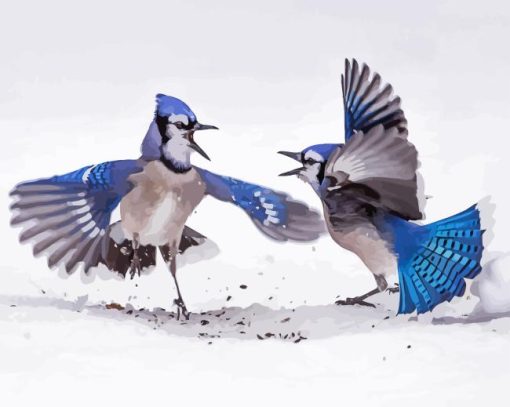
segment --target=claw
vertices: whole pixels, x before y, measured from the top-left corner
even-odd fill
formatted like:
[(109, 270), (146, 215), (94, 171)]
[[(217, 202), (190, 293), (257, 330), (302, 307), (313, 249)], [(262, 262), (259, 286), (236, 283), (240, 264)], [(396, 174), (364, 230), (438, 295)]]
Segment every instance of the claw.
[(174, 299), (174, 303), (177, 307), (177, 320), (180, 320), (180, 316), (182, 312), (182, 314), (186, 320), (189, 320), (190, 316), (190, 312), (187, 309), (184, 303), (181, 298), (176, 298), (178, 299)]
[(397, 282), (394, 287), (388, 288), (386, 291), (390, 294), (394, 294), (399, 292), (399, 286)]
[(348, 298), (345, 300), (339, 300), (335, 301), (336, 306), (337, 305), (358, 305), (371, 307), (376, 308), (374, 304), (367, 302), (362, 299), (358, 297), (353, 297), (355, 298)]

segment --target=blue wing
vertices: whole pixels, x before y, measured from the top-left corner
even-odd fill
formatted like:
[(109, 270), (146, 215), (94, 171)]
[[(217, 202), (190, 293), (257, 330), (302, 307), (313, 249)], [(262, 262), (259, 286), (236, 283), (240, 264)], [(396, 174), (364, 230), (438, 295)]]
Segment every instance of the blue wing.
[(11, 225), (25, 225), (24, 229), (20, 236), (20, 242), (30, 241), (34, 243), (33, 251), (35, 256), (47, 250), (49, 268), (64, 261), (67, 270), (70, 274), (79, 262), (84, 262), (85, 271), (99, 263), (101, 254), (100, 241), (110, 223), (111, 214), (122, 198), (132, 188), (127, 178), (132, 174), (141, 170), (141, 163), (135, 160), (122, 160), (87, 166), (73, 172), (45, 179), (19, 183), (10, 194), (16, 199), (11, 208), (15, 213), (11, 221)]
[(287, 194), (275, 191), (259, 185), (253, 184), (229, 177), (221, 176), (199, 168), (195, 167), (201, 176), (206, 185), (206, 193), (219, 200), (232, 203), (244, 210), (259, 229), (266, 235), (273, 239), (280, 241), (294, 240), (299, 241), (309, 241), (317, 239), (324, 231), (324, 224), (318, 212), (311, 209), (305, 204), (294, 200)]
[(389, 83), (381, 89), (381, 78), (379, 74), (371, 75), (370, 68), (365, 64), (362, 65), (361, 72), (357, 61), (353, 58), (352, 65), (346, 58), (345, 65), (345, 73), (342, 77), (342, 86), (344, 109), (345, 142), (347, 142), (356, 131), (361, 131), (366, 133), (372, 128), (380, 124), (386, 129), (396, 127), (401, 137), (407, 137), (407, 121), (403, 112), (400, 107), (401, 101), (399, 97), (392, 97), (393, 88)]

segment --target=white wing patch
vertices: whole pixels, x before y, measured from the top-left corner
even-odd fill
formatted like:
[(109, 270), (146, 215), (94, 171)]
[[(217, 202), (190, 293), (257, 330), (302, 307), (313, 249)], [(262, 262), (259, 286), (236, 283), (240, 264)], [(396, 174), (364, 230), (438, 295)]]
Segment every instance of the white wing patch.
[(77, 223), (81, 224), (85, 223), (89, 223), (87, 222), (92, 219), (92, 216), (89, 211), (88, 213), (81, 217), (77, 220)]
[(88, 181), (89, 174), (90, 174), (92, 170), (96, 167), (96, 165), (92, 165), (94, 166), (91, 166), (83, 173), (82, 178), (82, 182), (85, 183)]
[(280, 223), (280, 219), (273, 216), (269, 216), (264, 220), (263, 224), (266, 226), (269, 226), (271, 224), (278, 224)]
[[(266, 218), (264, 219), (263, 223), (265, 226), (269, 226), (271, 224), (278, 224), (280, 223), (280, 219), (278, 217), (278, 211), (274, 210), (274, 204), (265, 202), (265, 197), (261, 196), (261, 191), (255, 191), (254, 193), (254, 197), (259, 198), (259, 201), (262, 207), (265, 211)], [(259, 208), (257, 205), (257, 209)]]

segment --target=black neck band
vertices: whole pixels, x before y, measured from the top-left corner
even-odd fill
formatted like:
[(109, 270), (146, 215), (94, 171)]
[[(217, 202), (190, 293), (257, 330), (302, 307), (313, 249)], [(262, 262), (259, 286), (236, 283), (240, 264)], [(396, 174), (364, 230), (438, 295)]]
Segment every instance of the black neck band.
[(174, 164), (171, 160), (167, 159), (164, 155), (161, 155), (160, 161), (171, 171), (177, 173), (186, 173), (191, 170), (192, 167), (191, 166), (186, 168), (180, 168), (174, 165)]
[(323, 182), (325, 174), (325, 169), (326, 163), (320, 163), (320, 167), (317, 176), (318, 179), (320, 184)]

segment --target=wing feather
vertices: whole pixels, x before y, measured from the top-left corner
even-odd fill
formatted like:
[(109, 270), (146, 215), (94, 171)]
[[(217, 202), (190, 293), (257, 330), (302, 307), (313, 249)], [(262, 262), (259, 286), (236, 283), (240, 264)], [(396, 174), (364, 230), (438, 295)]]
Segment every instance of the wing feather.
[(285, 193), (275, 191), (268, 188), (229, 177), (221, 176), (202, 169), (197, 168), (207, 188), (206, 193), (220, 200), (232, 203), (244, 210), (259, 230), (267, 236), (278, 241), (311, 241), (316, 239), (326, 230), (323, 222), (318, 212), (310, 208), (304, 203), (295, 200)]
[(330, 191), (339, 190), (350, 184), (362, 184), (374, 191), (378, 198), (380, 204), (408, 219), (420, 219), (422, 216), (420, 212), (417, 196), (417, 180), (416, 173), (418, 165), (417, 152), (414, 146), (405, 139), (398, 137), (398, 128), (385, 129), (381, 124), (369, 130), (366, 134), (361, 131), (355, 133), (343, 147), (339, 147), (332, 155), (326, 166), (325, 175), (332, 183), (329, 187)]
[(67, 174), (22, 183), (16, 186), (10, 194), (15, 200), (11, 207), (13, 214), (10, 224), (24, 228), (20, 235), (20, 242), (30, 241), (33, 245), (33, 252), (36, 256), (46, 251), (49, 268), (64, 263), (67, 271), (71, 272), (79, 262), (83, 262), (86, 270), (91, 267), (97, 265), (100, 258), (98, 254), (101, 238), (109, 224), (111, 214), (122, 197), (130, 190), (131, 186), (127, 179), (133, 173), (141, 170), (141, 163), (136, 160), (124, 160), (104, 163), (93, 166), (87, 166)]
[(380, 75), (376, 73), (370, 79), (371, 74), (370, 69), (366, 64), (362, 64), (361, 71), (358, 63), (354, 58), (352, 63), (348, 60), (345, 61), (345, 72), (342, 76), (342, 89), (344, 105), (344, 115), (345, 137), (346, 143), (357, 130), (366, 133), (372, 128), (378, 125), (382, 125), (387, 129), (395, 126), (398, 130), (397, 135), (404, 138), (407, 137), (407, 122), (404, 113), (400, 107), (401, 99), (397, 96), (392, 97), (393, 89), (391, 85), (387, 83), (381, 90), (381, 79)]

